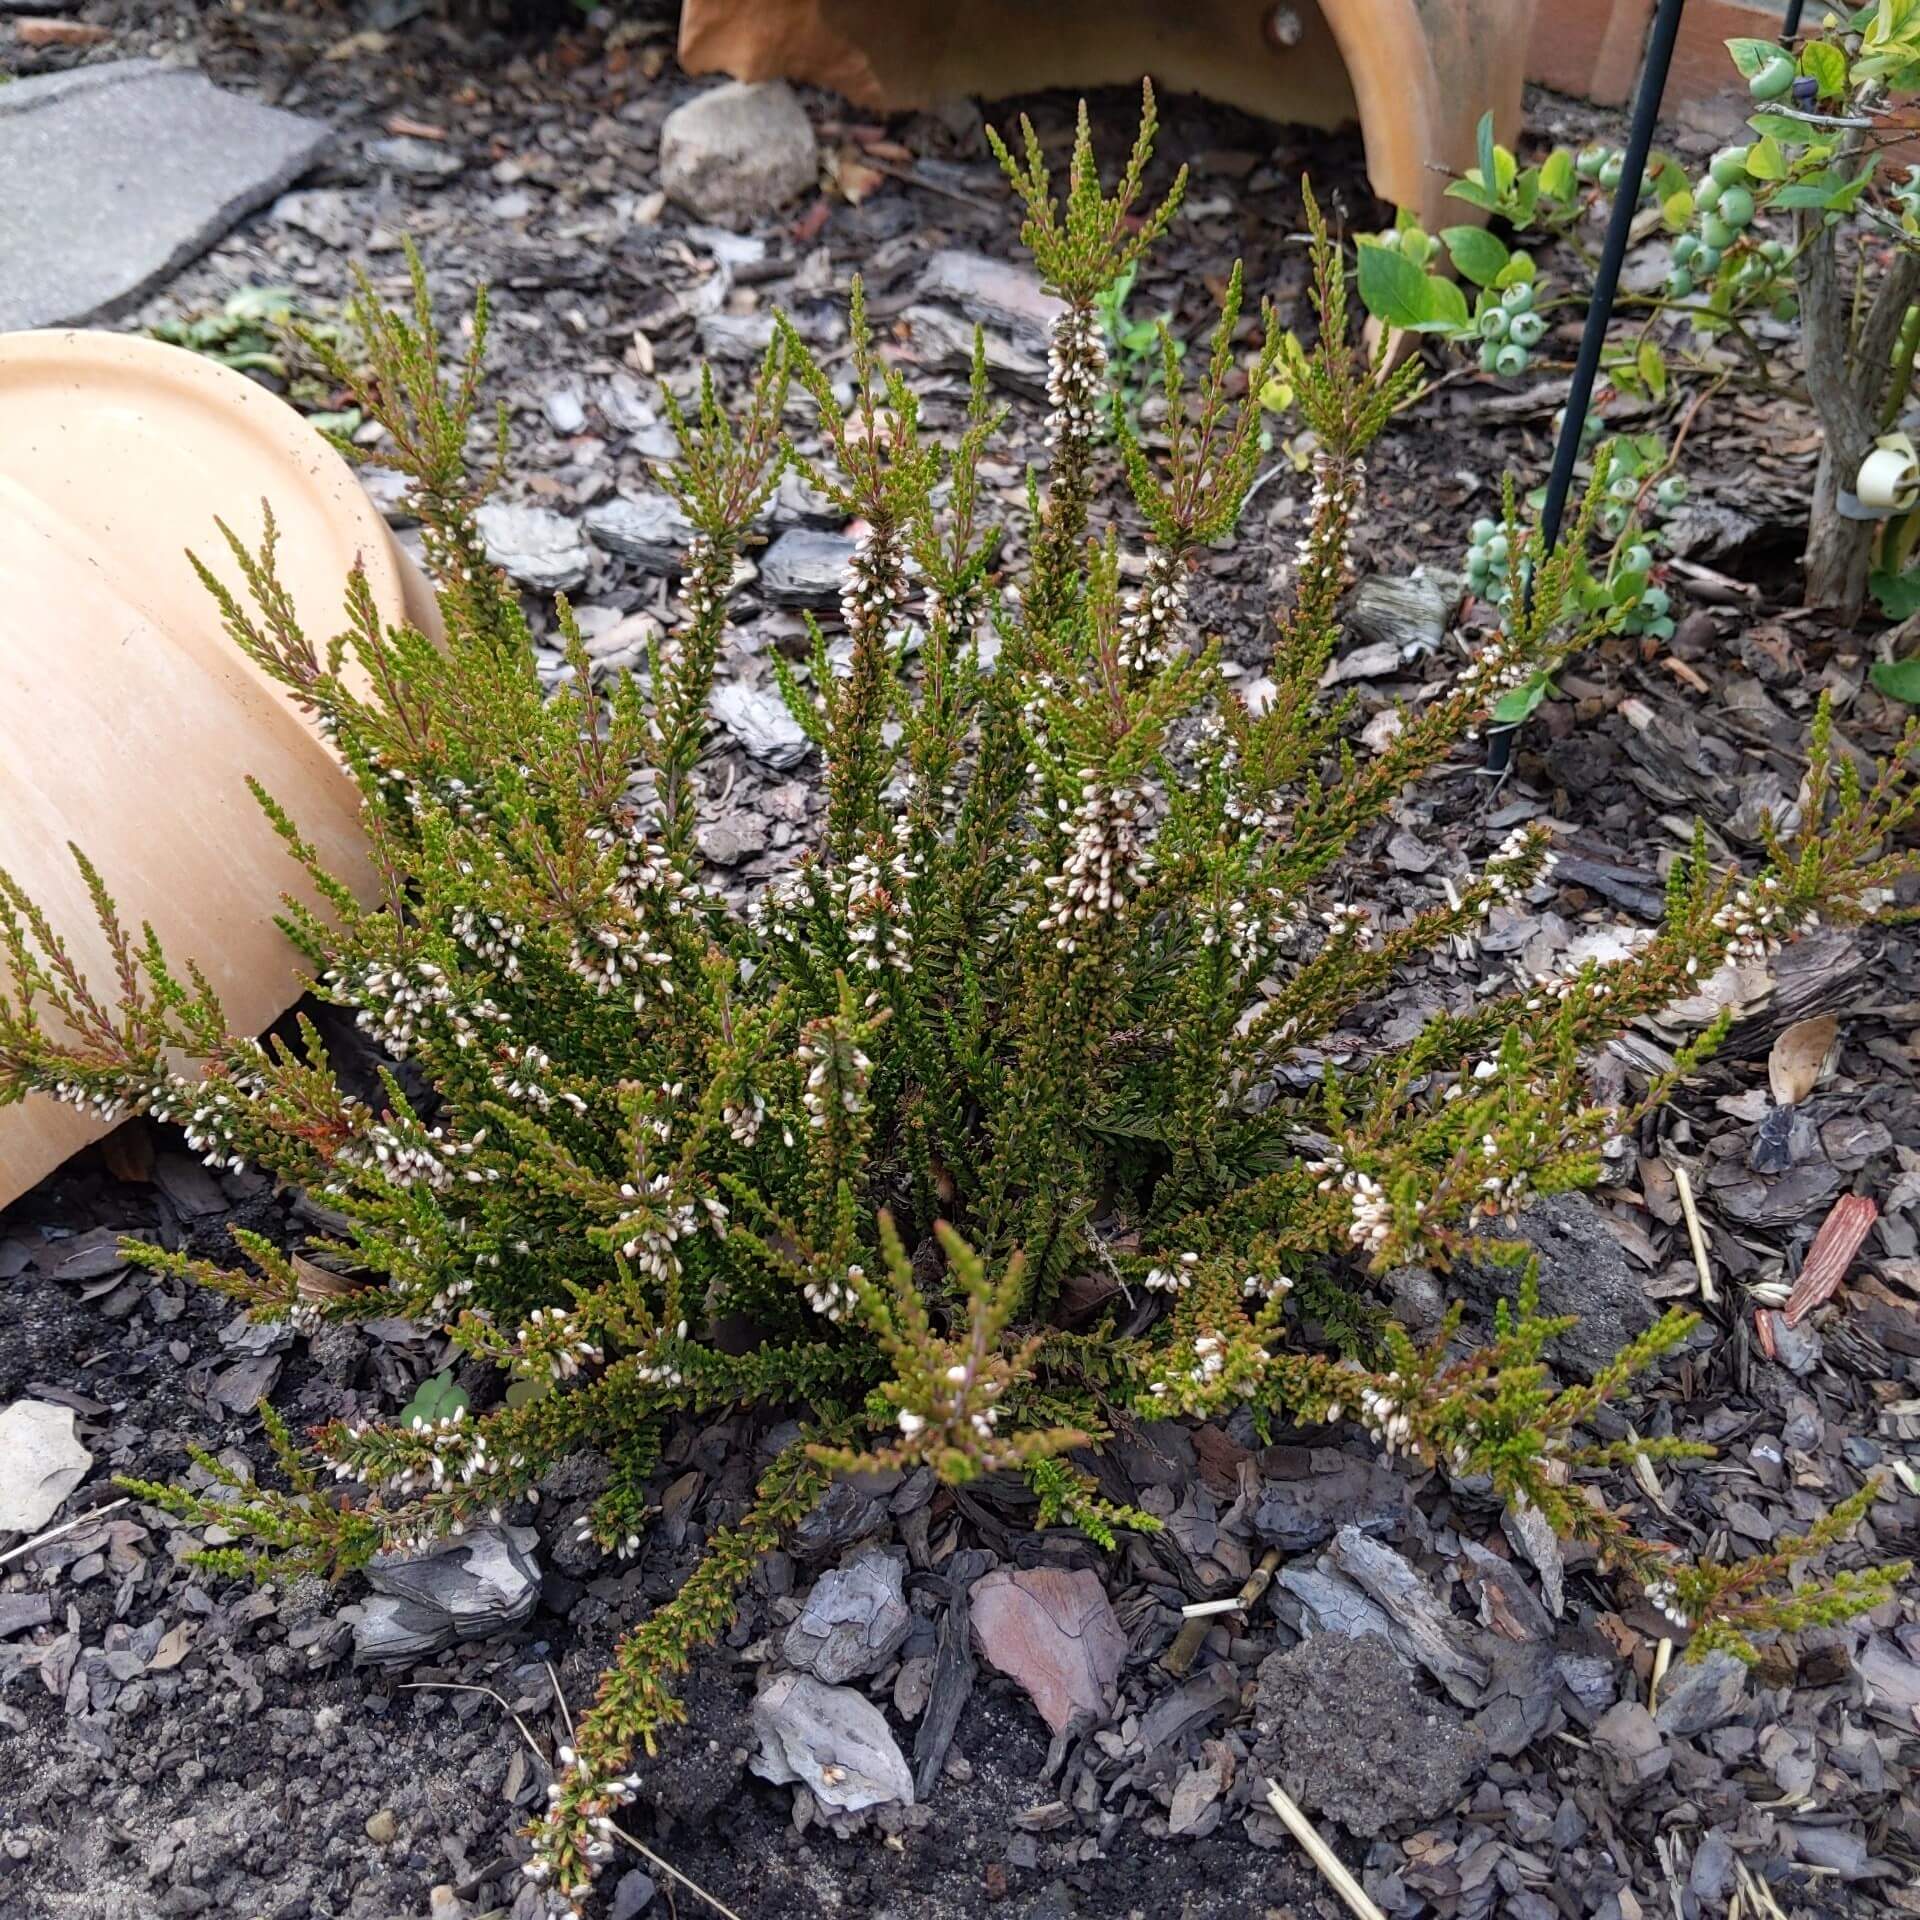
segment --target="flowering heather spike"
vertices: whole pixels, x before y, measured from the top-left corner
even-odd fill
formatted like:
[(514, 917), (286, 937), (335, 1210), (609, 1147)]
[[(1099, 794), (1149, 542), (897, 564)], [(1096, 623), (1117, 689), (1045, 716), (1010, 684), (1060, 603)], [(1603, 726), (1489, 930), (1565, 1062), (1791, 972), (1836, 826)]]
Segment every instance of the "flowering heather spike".
[[(1500, 1231), (1528, 1196), (1591, 1180), (1600, 1154), (1718, 1043), (1715, 1026), (1622, 1109), (1593, 1103), (1581, 1063), (1730, 956), (1760, 957), (1820, 920), (1871, 917), (1908, 866), (1920, 721), (1871, 779), (1856, 776), (1819, 708), (1797, 834), (1772, 837), (1753, 873), (1716, 870), (1703, 838), (1669, 881), (1666, 922), (1626, 958), (1504, 988), (1345, 1071), (1288, 1071), (1437, 941), (1464, 939), (1542, 882), (1553, 850), (1540, 828), (1496, 841), (1403, 924), (1376, 927), (1340, 875), (1342, 853), (1478, 728), (1510, 679), (1546, 671), (1593, 633), (1575, 593), (1592, 504), (1552, 554), (1512, 527), (1534, 593), (1514, 595), (1506, 630), (1371, 758), (1318, 694), (1361, 511), (1366, 452), (1412, 389), (1349, 342), (1339, 259), (1309, 198), (1317, 346), (1284, 350), (1266, 315), (1251, 390), (1282, 351), (1320, 446), (1292, 601), (1275, 634), (1272, 703), (1249, 712), (1186, 619), (1188, 568), (1238, 517), (1259, 441), (1236, 371), (1237, 274), (1203, 373), (1174, 392), (1163, 447), (1118, 441), (1147, 542), (1140, 565), (1087, 531), (1105, 389), (1091, 302), (1166, 224), (1173, 198), (1139, 221), (1152, 100), (1139, 144), (1109, 195), (1082, 122), (1061, 202), (1031, 132), (1008, 166), (1043, 274), (1065, 303), (1053, 344), (1055, 443), (1018, 578), (1006, 578), (977, 478), (1000, 422), (979, 350), (956, 445), (937, 444), (856, 305), (850, 397), (784, 324), (746, 395), (663, 401), (681, 452), (662, 478), (693, 524), (679, 615), (644, 676), (601, 694), (586, 671), (544, 696), (517, 596), (485, 559), (466, 447), (480, 395), (477, 348), (445, 370), (420, 272), (410, 313), (355, 302), (362, 344), (340, 367), (411, 482), (446, 618), (446, 648), (380, 624), (362, 584), (347, 583), (343, 634), (309, 642), (278, 583), (272, 533), (218, 605), (235, 642), (325, 726), (359, 786), (380, 900), (363, 904), (262, 795), (327, 910), (288, 913), (320, 991), (409, 1073), (349, 1093), (312, 1028), (263, 1044), (229, 1031), (207, 980), (118, 923), (106, 876), (81, 865), (116, 977), (86, 982), (43, 911), (0, 873), (0, 1101), (34, 1095), (176, 1123), (208, 1161), (301, 1186), (344, 1224), (305, 1255), (241, 1234), (231, 1262), (139, 1255), (302, 1328), (399, 1313), (447, 1326), (464, 1357), (505, 1377), (504, 1403), (321, 1428), (306, 1455), (266, 1412), (285, 1487), (152, 1488), (141, 1496), (235, 1535), (220, 1570), (347, 1573), (374, 1554), (531, 1506), (557, 1460), (591, 1445), (612, 1468), (582, 1536), (614, 1555), (639, 1550), (668, 1419), (747, 1402), (803, 1409), (806, 1426), (679, 1592), (621, 1645), (536, 1826), (531, 1873), (562, 1910), (580, 1907), (608, 1857), (632, 1751), (675, 1717), (672, 1679), (729, 1617), (739, 1585), (838, 1467), (924, 1462), (950, 1483), (1009, 1466), (1030, 1477), (1046, 1515), (1105, 1538), (1146, 1518), (1105, 1504), (1063, 1456), (1129, 1418), (1249, 1409), (1260, 1423), (1358, 1420), (1391, 1453), (1473, 1476), (1595, 1546), (1709, 1638), (1839, 1618), (1877, 1601), (1890, 1574), (1854, 1571), (1780, 1596), (1785, 1559), (1689, 1569), (1591, 1483), (1688, 1445), (1592, 1439), (1598, 1409), (1689, 1336), (1671, 1313), (1584, 1386), (1559, 1388), (1545, 1364), (1559, 1333), (1525, 1268), (1489, 1342), (1460, 1358), (1452, 1317), (1425, 1348), (1383, 1323), (1368, 1278), (1399, 1263), (1526, 1258)], [(817, 633), (810, 680), (783, 664), (785, 692), (825, 761), (826, 818), (816, 846), (742, 916), (705, 890), (694, 854), (707, 705), (738, 559), (788, 461), (869, 530), (846, 574), (846, 675)], [(1063, 1330), (1051, 1309), (1066, 1281), (1115, 1281), (1134, 1309)], [(790, 385), (815, 409), (823, 458), (805, 461), (784, 436)], [(1825, 1548), (1865, 1509), (1858, 1495), (1803, 1543)]]

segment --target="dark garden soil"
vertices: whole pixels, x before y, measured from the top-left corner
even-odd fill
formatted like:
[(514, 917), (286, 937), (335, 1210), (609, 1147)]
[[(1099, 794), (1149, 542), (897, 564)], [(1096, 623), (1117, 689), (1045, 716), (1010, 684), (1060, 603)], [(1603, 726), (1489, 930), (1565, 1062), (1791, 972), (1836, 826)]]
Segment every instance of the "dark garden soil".
[[(1653, 1676), (1663, 1623), (1580, 1557), (1507, 1532), (1472, 1487), (1376, 1471), (1357, 1429), (1259, 1439), (1239, 1421), (1128, 1434), (1105, 1457), (1110, 1492), (1161, 1513), (1168, 1529), (1104, 1555), (1074, 1534), (1034, 1532), (1024, 1489), (845, 1488), (756, 1576), (732, 1631), (689, 1680), (690, 1722), (646, 1762), (632, 1831), (745, 1920), (836, 1914), (1252, 1920), (1343, 1911), (1263, 1804), (1267, 1776), (1289, 1783), (1393, 1920), (1920, 1913), (1920, 1600), (1772, 1645), (1751, 1675), (1716, 1665)], [(185, 1568), (186, 1533), (113, 1489), (112, 1474), (180, 1475), (189, 1441), (266, 1471), (253, 1402), (265, 1393), (293, 1424), (396, 1410), (443, 1356), (437, 1336), (399, 1321), (312, 1341), (247, 1333), (225, 1303), (125, 1269), (113, 1248), (122, 1229), (219, 1254), (231, 1222), (298, 1239), (301, 1203), (248, 1176), (212, 1175), (142, 1122), (0, 1215), (0, 1397), (71, 1406), (94, 1463), (47, 1545), (0, 1535), (0, 1913), (8, 1920), (394, 1920), (536, 1910), (516, 1864), (556, 1746), (621, 1628), (674, 1590), (778, 1438), (775, 1412), (678, 1432), (659, 1473), (659, 1518), (634, 1562), (607, 1562), (572, 1539), (593, 1464), (559, 1475), (485, 1594), (449, 1589), (463, 1638), (375, 1663), (365, 1588), (247, 1588)], [(660, 121), (688, 94), (665, 15), (517, 40), (435, 24), (405, 2), (348, 9), (82, 0), (112, 40), (86, 56), (195, 58), (218, 82), (338, 123), (328, 166), (239, 228), (125, 325), (203, 312), (243, 285), (291, 284), (315, 310), (339, 302), (354, 258), (393, 292), (412, 237), (450, 314), (487, 281), (498, 323), (488, 369), (517, 434), (512, 499), (575, 522), (644, 487), (644, 463), (665, 450), (651, 376), (683, 382), (703, 353), (738, 379), (776, 302), (829, 343), (850, 273), (861, 272), (890, 351), (928, 371), (939, 425), (964, 397), (948, 345), (975, 316), (921, 281), (936, 250), (1011, 258), (1013, 225), (971, 106), (878, 125), (805, 94), (834, 191), (730, 233), (693, 223), (656, 191)], [(1663, 1470), (1636, 1492), (1640, 1522), (1696, 1552), (1755, 1553), (1879, 1469), (1920, 1460), (1920, 941), (1871, 930), (1816, 935), (1741, 989), (1734, 1043), (1610, 1169), (1610, 1185), (1532, 1217), (1549, 1295), (1588, 1316), (1565, 1358), (1576, 1369), (1674, 1297), (1703, 1306), (1702, 1332), (1631, 1410), (1640, 1431), (1713, 1441), (1717, 1459)], [(1791, 803), (1814, 692), (1833, 689), (1849, 750), (1872, 753), (1896, 716), (1864, 684), (1872, 643), (1793, 610), (1796, 514), (1812, 473), (1811, 418), (1736, 378), (1693, 415), (1668, 582), (1682, 620), (1671, 644), (1616, 639), (1574, 665), (1498, 785), (1462, 758), (1382, 827), (1350, 883), (1383, 923), (1404, 919), (1525, 819), (1553, 820), (1564, 858), (1552, 881), (1337, 1035), (1333, 1057), (1409, 1036), (1435, 1008), (1634, 937), (1658, 913), (1661, 873), (1698, 816), (1723, 852), (1751, 856), (1762, 809)], [(1457, 589), (1382, 596), (1417, 567), (1453, 569), (1506, 471), (1541, 478), (1573, 338), (1562, 326), (1519, 384), (1449, 373), (1377, 449), (1344, 681), (1362, 732), (1454, 671)], [(751, 1701), (815, 1582), (868, 1542), (904, 1562), (911, 1630), (864, 1685), (911, 1756), (931, 1720), (953, 1726), (918, 1804), (833, 1829), (811, 1795), (749, 1773)], [(1304, 135), (1175, 99), (1160, 151), (1193, 167), (1187, 210), (1131, 299), (1195, 339), (1235, 255), (1287, 325), (1303, 326), (1300, 175), (1354, 225), (1379, 225), (1353, 139)], [(992, 1565), (1097, 1569), (1129, 1651), (1105, 1715), (1053, 1742), (1022, 1688), (940, 1640), (968, 1580)], [(743, 725), (714, 734), (704, 849), (729, 890), (748, 891), (792, 860), (815, 802), (810, 769)], [(1279, 445), (1236, 548), (1207, 558), (1194, 606), (1249, 685), (1286, 592), (1307, 491)], [(609, 668), (632, 660), (669, 581), (632, 542), (594, 549), (574, 602)], [(1880, 1215), (1838, 1295), (1795, 1328), (1767, 1319), (1837, 1198), (1871, 1195)], [(1826, 1010), (1840, 1017), (1838, 1066), (1760, 1150), (1770, 1046), (1789, 1022)], [(762, 696), (770, 651), (796, 645), (808, 583), (769, 568), (746, 591), (725, 678)], [(1014, 444), (989, 477), (1012, 500), (1039, 442), (1032, 328), (1019, 311), (988, 316), (1015, 409)], [(1270, 1545), (1282, 1578), (1236, 1631), (1217, 1624), (1184, 1682), (1161, 1666), (1186, 1601), (1232, 1593)], [(602, 1883), (613, 1914), (710, 1912), (637, 1854)], [(1893, 1478), (1852, 1562), (1920, 1551), (1920, 1482)], [(1387, 1632), (1404, 1661), (1364, 1672), (1362, 1655), (1261, 1663), (1342, 1623)], [(1703, 1002), (1600, 1063), (1617, 1085), (1711, 1015)], [(1671, 1165), (1699, 1191), (1717, 1300), (1701, 1303)], [(1538, 98), (1536, 136), (1605, 134), (1605, 118)], [(1439, 1289), (1403, 1275), (1391, 1310), (1430, 1323)], [(1609, 404), (1611, 422), (1676, 430), (1685, 395), (1656, 410)], [(1094, 100), (1109, 145), (1131, 131), (1133, 100)], [(1026, 102), (1057, 145), (1070, 101)], [(1706, 123), (1672, 132), (1691, 158), (1724, 136)]]

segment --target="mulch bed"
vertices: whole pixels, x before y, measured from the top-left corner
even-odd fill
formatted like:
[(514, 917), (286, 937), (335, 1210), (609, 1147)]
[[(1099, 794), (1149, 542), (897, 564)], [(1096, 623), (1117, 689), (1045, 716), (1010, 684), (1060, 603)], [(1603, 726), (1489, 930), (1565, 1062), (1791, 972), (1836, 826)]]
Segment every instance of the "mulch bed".
[[(1268, 1776), (1287, 1784), (1394, 1918), (1920, 1913), (1920, 1611), (1911, 1595), (1874, 1619), (1769, 1645), (1758, 1668), (1654, 1669), (1665, 1624), (1573, 1554), (1510, 1528), (1472, 1486), (1383, 1470), (1356, 1429), (1260, 1437), (1241, 1419), (1142, 1427), (1103, 1456), (1106, 1489), (1167, 1521), (1106, 1555), (1075, 1534), (1038, 1532), (1019, 1483), (940, 1492), (924, 1477), (843, 1489), (756, 1576), (732, 1631), (689, 1679), (690, 1722), (644, 1764), (639, 1836), (746, 1920), (803, 1914), (1329, 1916), (1342, 1911), (1263, 1802)], [(398, 1321), (314, 1341), (248, 1331), (224, 1303), (122, 1267), (118, 1232), (219, 1255), (230, 1223), (297, 1239), (303, 1203), (248, 1175), (211, 1174), (142, 1122), (0, 1214), (0, 1396), (71, 1407), (95, 1464), (60, 1516), (83, 1524), (0, 1567), (0, 1911), (53, 1920), (208, 1914), (311, 1920), (536, 1911), (516, 1864), (552, 1751), (622, 1628), (674, 1589), (785, 1431), (771, 1415), (684, 1426), (661, 1463), (658, 1520), (634, 1562), (609, 1563), (573, 1539), (595, 1468), (573, 1462), (507, 1552), (504, 1595), (446, 1580), (446, 1621), (408, 1614), (378, 1663), (366, 1592), (228, 1585), (181, 1566), (185, 1534), (113, 1490), (112, 1473), (181, 1474), (189, 1441), (266, 1470), (252, 1403), (263, 1393), (296, 1425), (396, 1410), (444, 1357), (436, 1334)], [(971, 107), (869, 126), (826, 95), (805, 98), (841, 193), (733, 233), (700, 227), (656, 191), (660, 121), (688, 94), (664, 14), (517, 42), (384, 9), (228, 12), (86, 0), (113, 56), (191, 51), (217, 81), (338, 123), (328, 165), (189, 268), (129, 326), (206, 310), (243, 284), (292, 284), (311, 305), (338, 303), (355, 257), (395, 292), (411, 236), (450, 314), (486, 281), (497, 319), (488, 377), (514, 414), (514, 502), (591, 526), (665, 448), (651, 380), (687, 380), (703, 353), (738, 380), (776, 303), (830, 348), (849, 275), (860, 271), (888, 349), (925, 370), (936, 426), (965, 399), (948, 345), (968, 316), (923, 284), (936, 251), (1011, 258), (1013, 223)], [(1920, 1357), (1920, 951), (1905, 931), (1820, 934), (1741, 989), (1732, 1044), (1611, 1167), (1609, 1185), (1531, 1216), (1548, 1294), (1587, 1315), (1571, 1368), (1676, 1297), (1703, 1307), (1706, 1324), (1630, 1413), (1640, 1432), (1711, 1440), (1718, 1458), (1659, 1471), (1638, 1491), (1644, 1521), (1695, 1552), (1756, 1553), (1878, 1470), (1901, 1469), (1854, 1554), (1914, 1554)], [(1814, 694), (1832, 688), (1850, 751), (1882, 747), (1898, 714), (1864, 685), (1871, 641), (1792, 609), (1795, 515), (1811, 480), (1812, 420), (1789, 397), (1729, 385), (1690, 430), (1671, 643), (1615, 639), (1574, 664), (1498, 784), (1466, 760), (1402, 800), (1353, 868), (1352, 896), (1396, 923), (1526, 819), (1553, 820), (1566, 859), (1470, 953), (1444, 953), (1328, 1045), (1333, 1059), (1410, 1035), (1433, 1010), (1631, 937), (1658, 914), (1663, 870), (1701, 817), (1722, 852), (1752, 856), (1761, 807), (1790, 804)], [(1131, 298), (1197, 340), (1231, 260), (1302, 325), (1301, 174), (1343, 220), (1378, 225), (1355, 141), (1274, 129), (1197, 101), (1165, 101), (1162, 160), (1194, 168), (1187, 210)], [(807, 1655), (789, 1633), (826, 1575), (876, 1546), (897, 1561), (907, 1628), (855, 1679), (925, 1776), (916, 1806), (855, 1817), (751, 1771), (755, 1682)], [(1565, 325), (1518, 386), (1450, 374), (1376, 450), (1361, 559), (1377, 582), (1454, 566), (1505, 472), (1542, 475), (1573, 335)], [(818, 806), (812, 766), (756, 732), (775, 650), (795, 650), (819, 546), (796, 541), (747, 588), (724, 673), (741, 720), (712, 739), (706, 853), (729, 891), (750, 891), (790, 863)], [(1207, 558), (1193, 604), (1246, 684), (1258, 678), (1288, 583), (1307, 490), (1279, 447), (1237, 545)], [(1123, 1656), (1098, 1705), (1050, 1735), (1028, 1693), (1071, 1682), (1060, 1634), (953, 1627), (992, 1568), (1052, 1595), (1081, 1568)], [(1454, 671), (1458, 640), (1364, 597), (1338, 670), (1361, 730)], [(575, 604), (609, 666), (628, 660), (670, 591), (661, 561), (632, 539), (591, 544)], [(1860, 1251), (1823, 1304), (1779, 1313), (1820, 1226), (1847, 1195), (1877, 1203)], [(988, 480), (1015, 501), (1042, 411), (1018, 314), (994, 327), (1015, 427)], [(1835, 1066), (1784, 1118), (1768, 1094), (1768, 1054), (1793, 1021), (1838, 1016)], [(1279, 1577), (1246, 1615), (1217, 1621), (1184, 1677), (1163, 1666), (1185, 1603), (1233, 1594), (1273, 1548)], [(711, 1911), (638, 1855), (604, 1882), (613, 1914)], [(1599, 1074), (1643, 1072), (1713, 1009), (1697, 1005), (1613, 1053)], [(1717, 1298), (1703, 1303), (1673, 1166), (1690, 1171)], [(1536, 133), (1591, 138), (1607, 117), (1539, 98)], [(1397, 1275), (1390, 1307), (1415, 1326), (1437, 1317), (1439, 1288)], [(816, 504), (789, 489), (774, 529), (818, 535)], [(1093, 102), (1110, 144), (1132, 128), (1130, 97)], [(1069, 100), (1026, 101), (1050, 141), (1070, 129)], [(1706, 124), (1674, 139), (1694, 159), (1718, 139)]]

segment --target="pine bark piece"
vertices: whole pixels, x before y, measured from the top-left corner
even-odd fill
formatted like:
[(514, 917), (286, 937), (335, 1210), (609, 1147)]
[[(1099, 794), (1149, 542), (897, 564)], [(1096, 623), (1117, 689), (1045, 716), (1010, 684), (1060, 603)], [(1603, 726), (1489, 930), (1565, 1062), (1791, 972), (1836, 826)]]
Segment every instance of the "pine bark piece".
[(978, 1669), (972, 1653), (969, 1596), (973, 1584), (987, 1568), (989, 1556), (979, 1549), (960, 1549), (948, 1565), (948, 1609), (940, 1625), (927, 1704), (918, 1726), (914, 1748), (915, 1783), (922, 1799), (928, 1795), (939, 1778)]
[(1410, 1563), (1400, 1553), (1350, 1526), (1337, 1535), (1328, 1554), (1336, 1568), (1358, 1584), (1393, 1621), (1392, 1640), (1403, 1656), (1421, 1665), (1462, 1705), (1479, 1706), (1489, 1681), (1488, 1663), (1463, 1645), (1451, 1618)]
[(800, 1616), (789, 1626), (784, 1642), (786, 1660), (830, 1685), (839, 1685), (879, 1669), (907, 1637), (912, 1621), (903, 1597), (901, 1565), (893, 1557), (875, 1548), (862, 1552), (849, 1568), (828, 1570), (815, 1585)]
[(996, 1569), (974, 1584), (970, 1597), (973, 1634), (980, 1651), (992, 1666), (1022, 1684), (1054, 1735), (1062, 1733), (1078, 1714), (1103, 1719), (1110, 1690), (1128, 1647), (1098, 1575), (1089, 1569), (1038, 1568), (1023, 1570)]
[(1845, 1195), (1835, 1202), (1809, 1250), (1796, 1285), (1781, 1311), (1788, 1327), (1797, 1327), (1809, 1312), (1829, 1299), (1837, 1290), (1847, 1270), (1879, 1215), (1878, 1203), (1868, 1195)]

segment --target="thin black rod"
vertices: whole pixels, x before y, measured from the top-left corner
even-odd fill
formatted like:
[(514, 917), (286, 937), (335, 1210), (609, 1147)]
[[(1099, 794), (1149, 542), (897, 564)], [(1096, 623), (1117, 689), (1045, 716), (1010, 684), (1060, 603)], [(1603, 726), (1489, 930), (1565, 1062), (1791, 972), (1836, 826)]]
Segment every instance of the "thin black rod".
[[(1647, 47), (1605, 242), (1595, 277), (1540, 519), (1539, 554), (1549, 553), (1558, 539), (1617, 290), (1620, 273), (1639, 206), (1640, 190), (1676, 41), (1684, 0), (1661, 0)], [(1505, 772), (1515, 728), (1490, 730), (1487, 771)]]
[(1798, 33), (1804, 4), (1804, 0), (1788, 0), (1785, 22), (1782, 35), (1783, 43), (1792, 41)]

